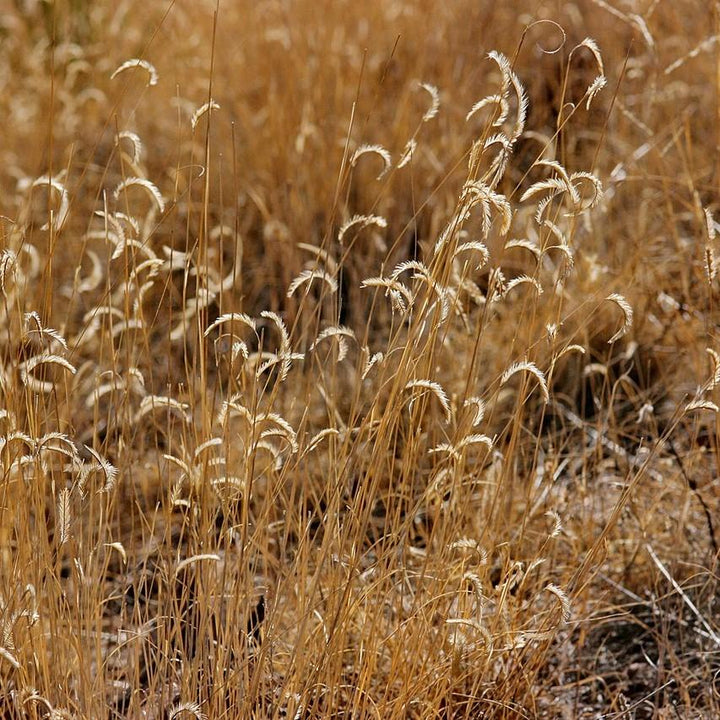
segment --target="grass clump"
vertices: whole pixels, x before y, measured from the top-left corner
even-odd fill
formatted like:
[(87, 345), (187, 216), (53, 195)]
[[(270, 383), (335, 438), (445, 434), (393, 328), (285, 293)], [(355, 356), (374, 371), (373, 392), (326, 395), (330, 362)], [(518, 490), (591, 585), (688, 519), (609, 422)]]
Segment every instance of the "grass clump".
[(714, 717), (717, 713), (717, 434), (720, 361), (715, 338), (717, 277), (717, 8), (703, 17), (679, 5), (587, 2), (553, 12), (541, 4), (529, 16), (523, 3), (378, 3), (144, 4), (130, 0), (113, 9), (84, 3), (15, 3), (2, 17), (0, 100), (7, 127), (3, 147), (0, 289), (0, 699), (4, 717), (225, 717), (316, 718)]

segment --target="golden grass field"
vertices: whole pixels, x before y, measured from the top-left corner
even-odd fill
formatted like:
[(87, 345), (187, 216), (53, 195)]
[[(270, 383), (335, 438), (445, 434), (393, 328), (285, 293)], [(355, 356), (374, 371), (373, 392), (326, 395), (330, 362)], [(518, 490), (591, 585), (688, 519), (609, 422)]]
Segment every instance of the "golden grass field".
[(720, 351), (719, 341), (720, 3), (697, 0), (579, 0), (575, 3), (407, 0), (165, 1), (1, 0), (0, 19), (0, 718), (266, 718), (279, 719), (720, 718), (718, 559)]

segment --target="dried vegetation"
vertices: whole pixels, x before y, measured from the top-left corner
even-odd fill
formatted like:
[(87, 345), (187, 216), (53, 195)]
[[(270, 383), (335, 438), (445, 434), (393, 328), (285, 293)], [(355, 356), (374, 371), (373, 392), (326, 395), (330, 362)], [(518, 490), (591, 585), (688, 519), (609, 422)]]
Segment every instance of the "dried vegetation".
[(16, 0), (0, 14), (0, 562), (0, 705), (3, 718), (711, 718), (720, 715), (717, 602), (718, 426), (717, 250), (720, 17), (718, 3), (597, 0), (572, 4), (508, 2), (312, 1), (121, 3)]

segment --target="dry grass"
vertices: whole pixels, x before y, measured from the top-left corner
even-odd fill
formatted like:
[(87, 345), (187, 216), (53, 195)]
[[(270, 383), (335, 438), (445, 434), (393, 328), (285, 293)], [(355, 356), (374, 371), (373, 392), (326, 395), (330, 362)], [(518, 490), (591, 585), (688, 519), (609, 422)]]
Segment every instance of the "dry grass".
[(579, 0), (576, 5), (474, 2), (189, 2), (159, 3), (14, 0), (0, 14), (0, 191), (0, 706), (3, 718), (714, 718), (720, 715), (717, 593), (718, 438), (717, 237), (720, 112), (720, 7), (712, 3)]

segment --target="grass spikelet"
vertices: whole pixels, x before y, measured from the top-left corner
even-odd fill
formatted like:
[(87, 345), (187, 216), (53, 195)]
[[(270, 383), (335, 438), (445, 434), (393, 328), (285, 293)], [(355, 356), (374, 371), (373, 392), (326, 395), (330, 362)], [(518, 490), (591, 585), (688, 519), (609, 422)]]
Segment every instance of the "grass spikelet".
[(155, 283), (152, 279), (138, 286), (136, 296), (133, 302), (133, 314), (139, 314), (140, 312), (146, 295), (155, 287)]
[[(111, 212), (101, 211), (95, 211), (95, 215), (102, 218), (107, 222), (113, 225), (114, 230), (125, 240), (126, 234), (126, 227), (135, 236), (140, 235), (140, 224), (136, 218), (120, 211)], [(151, 258), (155, 257), (154, 252), (148, 247), (144, 245), (146, 254)]]
[(144, 178), (136, 177), (132, 177), (124, 179), (113, 191), (113, 195), (116, 200), (120, 197), (120, 193), (124, 192), (130, 187), (137, 186), (144, 189), (156, 203), (161, 213), (165, 211), (165, 200), (155, 184)]
[(470, 434), (461, 439), (455, 446), (459, 451), (469, 446), (480, 444), (485, 445), (488, 450), (493, 450), (495, 440), (483, 434)]
[(217, 328), (226, 323), (234, 324), (235, 323), (243, 324), (255, 332), (257, 332), (257, 325), (255, 320), (246, 314), (242, 313), (227, 313), (220, 316), (207, 327), (203, 334), (206, 338)]
[(608, 296), (605, 299), (617, 305), (620, 309), (623, 315), (623, 323), (619, 330), (608, 340), (608, 344), (612, 344), (626, 334), (632, 326), (633, 320), (633, 310), (631, 306), (623, 295), (617, 293), (613, 293)]
[(291, 368), (293, 360), (304, 360), (305, 356), (301, 353), (294, 353), (281, 351), (277, 353), (265, 352), (251, 354), (247, 359), (248, 363), (252, 365), (258, 365), (254, 375), (259, 379), (263, 373), (280, 364), (280, 369), (278, 377), (278, 382), (283, 382), (287, 377)]
[(596, 95), (607, 85), (607, 79), (602, 75), (598, 75), (593, 81), (586, 91), (586, 109), (589, 110), (591, 104)]
[(384, 358), (384, 353), (380, 352), (375, 353), (371, 356), (369, 356), (369, 350), (368, 352), (368, 359), (363, 368), (361, 375), (361, 379), (365, 380), (370, 372), (374, 365), (383, 363)]
[(21, 669), (21, 665), (14, 655), (6, 648), (0, 645), (0, 658), (4, 659), (8, 663), (16, 670), (18, 671)]
[(361, 288), (381, 287), (386, 289), (385, 295), (390, 298), (394, 309), (404, 314), (414, 303), (414, 296), (406, 286), (396, 279), (380, 277), (374, 278), (367, 278), (362, 281)]
[(105, 543), (104, 546), (105, 547), (115, 550), (119, 553), (121, 558), (124, 565), (126, 565), (128, 561), (127, 553), (124, 546), (121, 542), (112, 542), (110, 543)]
[(431, 274), (429, 268), (422, 262), (415, 260), (407, 260), (396, 265), (391, 274), (391, 279), (396, 280), (403, 272), (413, 271), (412, 279), (420, 279), (427, 283), (428, 283), (431, 278)]
[(506, 172), (511, 156), (513, 149), (513, 143), (503, 134), (499, 134), (488, 139), (486, 143), (486, 147), (490, 147), (496, 145), (500, 145), (500, 149), (490, 163), (488, 170), (484, 173), (483, 178), (487, 183), (489, 187), (496, 187)]
[(58, 544), (61, 546), (67, 542), (70, 536), (71, 511), (70, 506), (70, 489), (64, 488), (58, 493), (57, 508), (57, 524)]
[(356, 227), (360, 230), (361, 229), (373, 225), (379, 228), (387, 228), (387, 223), (386, 219), (380, 216), (372, 215), (355, 215), (355, 216), (342, 225), (338, 233), (338, 243), (343, 244), (345, 236), (350, 229)]
[(278, 429), (263, 431), (260, 438), (255, 443), (252, 448), (252, 454), (256, 457), (260, 455), (259, 451), (263, 450), (269, 453), (273, 460), (274, 466), (276, 471), (280, 469), (282, 465), (282, 452), (280, 448), (268, 438), (271, 437), (279, 437), (284, 438)]
[(440, 104), (439, 92), (436, 86), (426, 83), (420, 83), (419, 87), (427, 92), (431, 98), (431, 105), (422, 117), (422, 122), (427, 122), (438, 115)]
[(465, 184), (461, 197), (467, 204), (468, 211), (478, 204), (482, 207), (482, 222), (483, 232), (487, 234), (490, 229), (491, 219), (490, 208), (494, 208), (500, 215), (501, 221), (499, 232), (503, 234), (507, 233), (512, 223), (512, 208), (506, 197), (493, 191), (481, 181), (472, 181)]
[(230, 499), (234, 500), (245, 493), (247, 484), (243, 478), (237, 476), (223, 475), (216, 478), (212, 478), (210, 482), (214, 491), (216, 492), (218, 496), (226, 500)]
[(130, 271), (129, 280), (138, 285), (142, 285), (140, 278), (141, 273), (146, 273), (147, 281), (157, 276), (160, 269), (164, 266), (165, 262), (159, 258), (155, 258), (153, 259), (149, 259), (142, 262)]
[(535, 290), (538, 296), (544, 292), (538, 280), (526, 275), (521, 275), (510, 280), (507, 284), (502, 296), (504, 298), (514, 288), (523, 284), (530, 284)]
[(603, 196), (603, 187), (601, 181), (592, 173), (579, 171), (572, 174), (570, 178), (571, 184), (577, 191), (577, 187), (583, 185), (583, 183), (591, 185), (592, 194), (589, 199), (581, 199), (574, 211), (577, 214), (593, 208), (599, 203)]
[(563, 590), (554, 584), (548, 584), (544, 589), (554, 595), (558, 600), (561, 606), (562, 618), (563, 623), (568, 623), (572, 617), (571, 604), (569, 598)]
[(44, 435), (36, 441), (36, 451), (41, 452), (46, 451), (57, 452), (72, 460), (78, 459), (78, 454), (74, 443), (66, 434), (58, 432), (51, 432)]
[(500, 380), (501, 385), (505, 385), (512, 376), (519, 372), (526, 372), (534, 376), (538, 382), (542, 394), (543, 400), (546, 404), (549, 402), (549, 393), (546, 379), (544, 374), (534, 363), (527, 361), (521, 361), (513, 364), (505, 370)]
[(95, 211), (95, 214), (104, 220), (104, 229), (86, 233), (85, 238), (87, 240), (101, 239), (110, 243), (114, 246), (114, 250), (110, 260), (116, 259), (122, 255), (128, 245), (124, 229), (113, 213), (108, 213), (104, 211)]
[(289, 285), (287, 293), (287, 297), (292, 297), (299, 288), (306, 284), (310, 284), (314, 280), (318, 279), (324, 282), (332, 294), (336, 293), (338, 288), (337, 281), (330, 274), (323, 270), (318, 269), (302, 271)]
[(425, 379), (411, 380), (403, 388), (411, 392), (411, 396), (409, 406), (411, 410), (415, 399), (412, 395), (416, 394), (416, 391), (424, 392), (425, 391), (431, 392), (438, 400), (444, 411), (447, 423), (450, 421), (452, 414), (448, 397), (441, 385), (437, 382)]
[(190, 423), (191, 419), (188, 413), (189, 405), (181, 402), (169, 396), (149, 395), (142, 399), (140, 406), (135, 415), (134, 422), (138, 422), (146, 415), (153, 412), (158, 409), (164, 409), (175, 414), (179, 417), (186, 423)]
[(391, 154), (382, 146), (378, 144), (363, 144), (358, 147), (353, 154), (350, 161), (351, 166), (355, 167), (359, 159), (364, 155), (370, 153), (378, 155), (383, 161), (384, 166), (383, 169), (376, 178), (378, 180), (382, 179), (392, 166), (392, 161)]
[(92, 456), (96, 460), (85, 470), (83, 482), (80, 484), (84, 487), (88, 475), (95, 470), (100, 470), (104, 477), (104, 485), (97, 491), (100, 493), (107, 493), (111, 491), (115, 485), (119, 473), (117, 468), (93, 448), (86, 445), (85, 448)]
[[(409, 260), (398, 264), (391, 274), (391, 278), (396, 281), (399, 276), (404, 272), (413, 271), (412, 278), (423, 282), (436, 296), (441, 305), (441, 314), (439, 320), (440, 323), (444, 322), (448, 317), (450, 310), (450, 295), (447, 289), (439, 283), (433, 278), (429, 268), (421, 262), (413, 260)], [(428, 308), (428, 313), (434, 309), (435, 303)]]
[(720, 385), (720, 355), (713, 348), (706, 348), (706, 353), (710, 356), (712, 364), (712, 374), (710, 379), (706, 383), (704, 387), (704, 391), (709, 391)]
[(705, 250), (705, 271), (708, 284), (711, 286), (717, 274), (717, 265), (713, 248), (710, 243), (706, 243)]
[(23, 244), (18, 252), (18, 257), (26, 256), (31, 266), (26, 270), (22, 271), (24, 276), (31, 279), (36, 278), (40, 272), (41, 261), (39, 252), (32, 244), (27, 243)]
[(255, 449), (264, 449), (269, 450), (275, 460), (280, 459), (281, 451), (274, 443), (268, 441), (268, 438), (281, 438), (287, 442), (293, 452), (298, 452), (297, 442), (293, 444), (285, 431), (281, 428), (277, 427), (261, 431), (258, 442), (254, 445)]
[(607, 83), (602, 56), (596, 41), (587, 36), (583, 41), (573, 48), (570, 53), (569, 58), (571, 60), (574, 53), (582, 48), (585, 48), (590, 51), (598, 67), (598, 74), (590, 84), (585, 94), (586, 102), (586, 109), (589, 109), (592, 101), (597, 94)]
[(569, 270), (574, 266), (574, 254), (568, 244), (562, 242), (552, 245), (546, 245), (543, 249), (542, 253), (544, 255), (548, 254), (550, 250), (557, 250), (563, 257), (569, 272)]
[(604, 377), (608, 377), (609, 371), (607, 365), (602, 363), (588, 363), (583, 369), (583, 377), (590, 377), (593, 375), (600, 375)]
[[(433, 253), (436, 257), (448, 243), (458, 237), (458, 224), (459, 220), (452, 220), (451, 222), (447, 223), (439, 235), (434, 247)], [(470, 214), (464, 210), (459, 221), (465, 221)]]
[(198, 445), (193, 454), (194, 461), (198, 461), (202, 455), (211, 449), (217, 447), (222, 446), (223, 442), (222, 438), (214, 437)]
[(504, 274), (500, 268), (493, 268), (490, 273), (488, 280), (488, 295), (487, 300), (492, 303), (498, 298), (503, 296), (507, 287), (507, 281)]
[(161, 250), (165, 256), (165, 268), (168, 272), (177, 271), (183, 271), (191, 265), (192, 261), (192, 254), (183, 252), (177, 249), (164, 245)]
[(325, 428), (317, 433), (311, 438), (303, 452), (303, 457), (317, 448), (323, 440), (329, 437), (338, 437), (340, 434), (338, 430), (334, 428)]
[(180, 458), (170, 454), (163, 454), (163, 458), (180, 469), (182, 471), (181, 480), (192, 477), (193, 473), (192, 469), (189, 464)]
[(517, 110), (516, 119), (510, 135), (510, 141), (514, 143), (520, 136), (524, 129), (528, 106), (528, 99), (523, 87), (514, 71), (510, 62), (502, 53), (496, 51), (492, 51), (488, 54), (488, 58), (496, 62), (501, 70), (502, 76), (502, 81), (501, 96), (507, 97), (511, 86), (515, 93), (517, 105)]
[(275, 327), (280, 337), (280, 352), (285, 353), (289, 351), (290, 347), (290, 338), (287, 329), (283, 320), (277, 313), (270, 311), (262, 311), (260, 315), (263, 318), (271, 320)]
[(477, 540), (473, 538), (464, 537), (455, 541), (450, 545), (450, 549), (464, 551), (474, 554), (478, 557), (478, 564), (482, 565), (487, 563), (488, 559), (488, 552), (479, 544)]
[(483, 144), (483, 149), (486, 150), (495, 145), (501, 145), (500, 155), (502, 159), (501, 161), (496, 161), (496, 165), (501, 167), (504, 169), (506, 167), (506, 163), (512, 153), (514, 144), (512, 140), (505, 133), (497, 133), (487, 138)]
[(123, 140), (127, 140), (132, 148), (132, 154), (130, 158), (133, 164), (138, 164), (142, 158), (144, 148), (141, 139), (136, 133), (129, 131), (121, 131), (116, 138), (116, 145), (120, 147)]
[[(603, 195), (602, 184), (598, 178), (591, 173), (580, 171), (568, 176), (558, 163), (551, 161), (539, 161), (536, 165), (548, 165), (557, 172), (558, 176), (537, 182), (527, 189), (520, 198), (521, 202), (531, 198), (543, 191), (548, 191), (545, 197), (541, 199), (538, 203), (535, 217), (538, 223), (543, 224), (543, 216), (553, 198), (560, 194), (565, 194), (569, 199), (572, 205), (572, 210), (569, 215), (576, 215), (596, 206)], [(577, 189), (585, 184), (591, 184), (592, 194), (589, 199), (584, 197)]]
[(327, 250), (312, 244), (306, 243), (297, 243), (297, 247), (311, 253), (322, 262), (322, 263), (329, 271), (333, 277), (337, 275), (338, 266), (337, 263)]
[(716, 230), (714, 218), (712, 213), (710, 209), (704, 207), (703, 212), (705, 219), (706, 225), (706, 229), (708, 240), (712, 242), (716, 236)]
[(293, 428), (287, 420), (278, 414), (270, 412), (258, 417), (258, 421), (265, 421), (273, 423), (277, 429), (267, 430), (262, 432), (260, 437), (277, 436), (281, 436), (287, 441), (291, 448), (293, 453), (297, 453), (299, 449), (297, 438), (297, 434)]
[[(562, 164), (556, 160), (553, 159), (541, 158), (534, 163), (534, 167), (548, 168), (554, 171), (562, 181), (561, 186), (566, 187), (571, 186), (571, 179), (570, 175)], [(522, 202), (525, 197), (521, 197)]]
[(132, 58), (124, 62), (114, 71), (109, 79), (113, 79), (126, 70), (137, 68), (141, 68), (148, 73), (148, 79), (147, 86), (156, 86), (159, 80), (159, 76), (156, 69), (151, 63), (146, 60), (136, 58)]
[(33, 448), (35, 443), (33, 439), (25, 433), (18, 431), (11, 431), (3, 437), (0, 437), (0, 451), (7, 449), (12, 443), (16, 442), (24, 444), (28, 448)]
[[(60, 206), (57, 212), (53, 211), (50, 212), (54, 232), (59, 232), (65, 224), (69, 213), (70, 205), (69, 195), (63, 183), (61, 183), (58, 179), (45, 175), (33, 181), (29, 186), (31, 189), (37, 187), (48, 187), (55, 191), (60, 197)], [(50, 221), (41, 227), (41, 231), (50, 229)]]
[(44, 352), (34, 356), (19, 365), (22, 381), (26, 386), (35, 391), (39, 391), (44, 393), (51, 392), (55, 387), (54, 383), (47, 381), (40, 381), (30, 374), (39, 367), (46, 365), (51, 365), (59, 367), (74, 375), (77, 371), (75, 367), (66, 359), (51, 353)]
[(538, 262), (541, 258), (542, 252), (534, 241), (523, 238), (521, 239), (514, 239), (507, 241), (504, 247), (505, 250), (517, 249), (525, 249), (533, 255)]
[(31, 338), (38, 337), (40, 344), (47, 345), (58, 344), (66, 353), (68, 350), (68, 346), (64, 337), (56, 330), (43, 327), (40, 317), (36, 311), (32, 311), (24, 315), (25, 328), (24, 335)]
[(573, 352), (577, 352), (582, 355), (586, 355), (586, 349), (582, 346), (578, 344), (570, 344), (565, 347), (553, 358), (553, 362), (557, 362), (561, 358), (567, 354)]
[(8, 298), (7, 283), (9, 277), (14, 276), (17, 266), (17, 257), (16, 253), (8, 249), (4, 249), (0, 254), (0, 291), (6, 299)]
[(460, 454), (457, 448), (453, 444), (449, 443), (442, 443), (428, 450), (428, 454), (446, 453), (456, 461), (460, 461)]
[(479, 610), (482, 608), (486, 600), (483, 590), (483, 585), (482, 581), (478, 575), (471, 571), (467, 571), (463, 574), (462, 581), (464, 583), (468, 583), (473, 589), (475, 596), (475, 600)]
[(338, 343), (338, 356), (337, 361), (340, 362), (346, 357), (348, 350), (348, 345), (343, 338), (349, 338), (356, 341), (355, 333), (351, 329), (344, 326), (332, 326), (324, 329), (310, 346), (311, 351), (316, 349), (320, 342), (328, 338), (335, 338)]
[(221, 109), (220, 105), (212, 99), (211, 99), (199, 107), (193, 114), (191, 120), (191, 127), (194, 132), (199, 121), (205, 114), (209, 114), (213, 111)]
[(703, 211), (705, 222), (705, 227), (707, 235), (705, 251), (706, 269), (706, 274), (709, 284), (712, 284), (717, 274), (717, 262), (714, 251), (713, 244), (716, 234), (714, 218), (710, 210), (704, 207)]
[(186, 558), (180, 562), (178, 564), (175, 568), (174, 574), (176, 578), (185, 568), (198, 562), (211, 561), (218, 563), (222, 561), (222, 558), (218, 555), (214, 553), (204, 553), (191, 556)]
[(138, 186), (144, 189), (155, 202), (160, 212), (164, 212), (165, 208), (165, 202), (158, 188), (150, 181), (144, 178), (138, 177), (131, 177), (123, 180), (113, 191), (113, 197), (117, 200), (122, 192), (126, 191), (129, 187)]
[(475, 266), (475, 270), (478, 270), (488, 263), (490, 258), (488, 249), (484, 243), (476, 241), (472, 241), (459, 244), (452, 256), (455, 258), (460, 254), (464, 252), (475, 252), (479, 253), (481, 259)]
[(554, 510), (550, 510), (545, 513), (546, 517), (550, 518), (553, 522), (553, 527), (549, 535), (550, 538), (554, 538), (559, 536), (563, 529), (561, 519), (558, 513)]
[(463, 404), (463, 407), (474, 409), (474, 413), (471, 422), (471, 427), (477, 427), (482, 421), (484, 417), (486, 408), (485, 402), (478, 397), (473, 396), (466, 399)]
[(245, 406), (238, 402), (241, 396), (238, 394), (223, 402), (217, 417), (217, 424), (225, 429), (228, 419), (238, 416), (244, 419), (250, 427), (254, 427), (256, 423), (255, 415)]
[(687, 404), (682, 412), (685, 414), (701, 410), (707, 410), (716, 413), (720, 412), (720, 409), (716, 403), (702, 398), (696, 398)]
[(655, 410), (654, 406), (650, 403), (644, 403), (640, 409), (639, 409), (636, 421), (637, 424), (641, 425), (645, 423), (651, 422), (655, 414)]
[(495, 62), (498, 66), (502, 74), (503, 82), (506, 87), (509, 83), (508, 77), (512, 71), (512, 67), (510, 62), (506, 56), (502, 53), (494, 50), (488, 53), (487, 57)]
[(493, 122), (493, 126), (501, 126), (505, 121), (509, 113), (509, 104), (506, 97), (497, 94), (486, 97), (475, 103), (467, 114), (465, 119), (468, 121), (476, 114), (485, 107), (495, 104), (498, 108), (498, 116)]
[(97, 253), (87, 248), (86, 255), (90, 259), (92, 268), (89, 275), (85, 276), (78, 284), (77, 289), (78, 294), (90, 293), (98, 288), (104, 277), (104, 269)]
[(567, 236), (556, 224), (549, 220), (545, 219), (540, 221), (541, 226), (548, 229), (551, 235), (556, 238), (558, 244), (556, 245), (544, 246), (544, 252), (550, 249), (569, 248)]
[(253, 426), (255, 421), (253, 413), (245, 406), (238, 402), (240, 396), (234, 396), (223, 402), (216, 420), (217, 424), (225, 428), (228, 419), (235, 416), (239, 416), (245, 419), (249, 425)]
[(560, 193), (567, 192), (575, 204), (579, 202), (579, 197), (571, 182), (562, 177), (556, 177), (537, 182), (535, 183), (522, 194), (520, 201), (523, 202), (532, 198), (539, 193), (545, 191), (549, 191), (546, 200), (551, 198)]
[(245, 342), (241, 341), (237, 341), (232, 344), (231, 351), (231, 362), (234, 363), (242, 356), (244, 360), (248, 360), (250, 355), (249, 350)]
[[(134, 330), (139, 331), (143, 330), (144, 325), (141, 319), (129, 318), (131, 319), (122, 319), (119, 323), (114, 323), (111, 332), (111, 336), (114, 340), (124, 333), (129, 332)], [(171, 339), (173, 336), (171, 332)]]
[(410, 163), (412, 159), (417, 148), (417, 142), (414, 138), (410, 138), (412, 139), (408, 140), (403, 150), (399, 159), (396, 167), (400, 169), (404, 167)]
[(207, 715), (201, 711), (201, 705), (196, 702), (187, 702), (183, 703), (180, 703), (172, 707), (169, 714), (169, 720), (182, 720), (185, 715), (190, 715), (197, 720), (207, 720)]
[(428, 451), (430, 454), (443, 452), (447, 453), (456, 460), (460, 460), (462, 451), (469, 446), (481, 444), (485, 446), (489, 452), (494, 446), (494, 440), (483, 434), (472, 434), (464, 437), (455, 445), (448, 443), (442, 443)]

